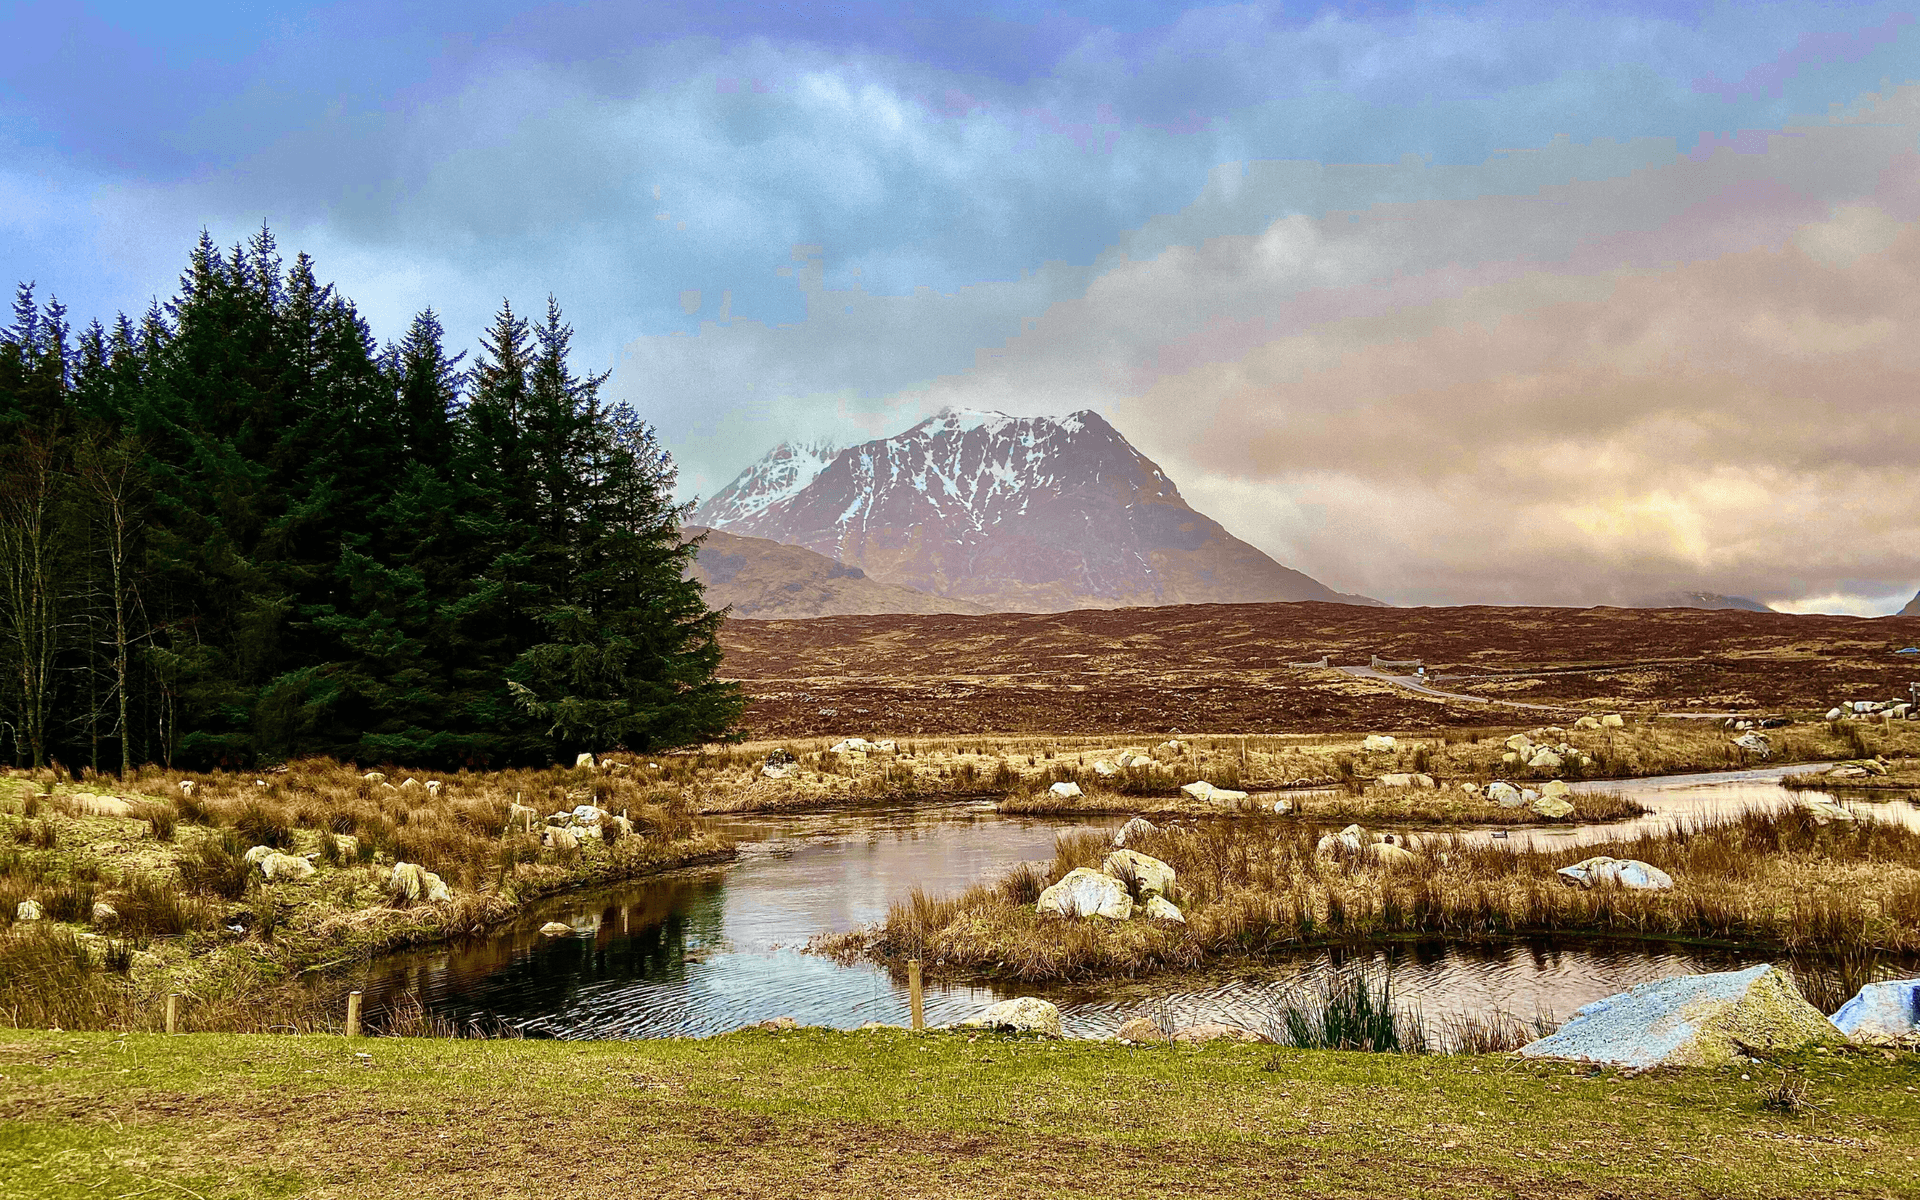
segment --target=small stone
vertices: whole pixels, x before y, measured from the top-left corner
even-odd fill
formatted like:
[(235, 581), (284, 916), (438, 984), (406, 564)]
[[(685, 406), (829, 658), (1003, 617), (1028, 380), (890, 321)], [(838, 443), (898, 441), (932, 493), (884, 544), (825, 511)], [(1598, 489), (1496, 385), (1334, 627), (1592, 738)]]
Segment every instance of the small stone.
[(1254, 1031), (1241, 1027), (1220, 1022), (1205, 1022), (1187, 1026), (1175, 1031), (1171, 1036), (1171, 1040), (1178, 1043), (1197, 1044), (1223, 1040), (1241, 1042), (1266, 1042), (1270, 1039)]
[(572, 935), (574, 931), (570, 925), (557, 921), (551, 921), (542, 925), (538, 931), (540, 936), (548, 938), (566, 937)]
[(1141, 1016), (1129, 1020), (1121, 1025), (1115, 1035), (1119, 1040), (1141, 1044), (1159, 1044), (1169, 1042), (1169, 1037), (1156, 1022)]

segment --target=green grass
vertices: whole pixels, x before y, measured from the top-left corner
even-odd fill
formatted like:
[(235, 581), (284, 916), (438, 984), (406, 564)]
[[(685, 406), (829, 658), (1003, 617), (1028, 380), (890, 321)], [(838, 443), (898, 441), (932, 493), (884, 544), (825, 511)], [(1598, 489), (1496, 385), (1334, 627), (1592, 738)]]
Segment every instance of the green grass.
[(1911, 1055), (1806, 1054), (1791, 1063), (1806, 1101), (1789, 1113), (1767, 1100), (1781, 1067), (1622, 1075), (1492, 1058), (1414, 1058), (1243, 1045), (1144, 1047), (802, 1030), (691, 1041), (564, 1043), (223, 1035), (161, 1036), (6, 1032), (0, 1047), (0, 1196), (57, 1198), (151, 1196), (623, 1196), (1128, 1196), (1499, 1197), (1908, 1195), (1920, 1186), (1920, 1060)]

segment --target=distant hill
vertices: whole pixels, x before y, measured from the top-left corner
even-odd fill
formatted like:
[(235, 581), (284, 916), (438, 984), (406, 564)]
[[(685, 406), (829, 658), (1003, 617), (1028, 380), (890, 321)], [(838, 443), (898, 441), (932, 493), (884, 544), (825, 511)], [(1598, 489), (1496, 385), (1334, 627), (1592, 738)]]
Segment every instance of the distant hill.
[(763, 619), (888, 614), (977, 614), (989, 611), (982, 605), (935, 596), (867, 578), (864, 572), (799, 547), (697, 527), (686, 527), (686, 536), (707, 535), (689, 574), (704, 584), (708, 604), (716, 609), (731, 605), (735, 617)]
[(1896, 615), (1903, 616), (1920, 616), (1920, 592), (1906, 604)]
[(1201, 603), (1316, 601), (1379, 606), (1380, 601), (1341, 593), (1281, 564), (1188, 505), (1168, 476), (1097, 414), (1085, 410), (1060, 418), (1016, 418), (997, 413), (949, 409), (895, 436), (844, 449), (827, 461), (818, 447), (783, 445), (697, 509), (691, 520), (700, 525), (797, 546), (861, 568), (880, 581), (997, 610), (1035, 612)]
[(1778, 611), (1763, 603), (1749, 598), (1697, 591), (1682, 591), (1667, 594), (1642, 601), (1631, 606), (1639, 608), (1686, 608), (1712, 610), (1734, 610), (1765, 613)]

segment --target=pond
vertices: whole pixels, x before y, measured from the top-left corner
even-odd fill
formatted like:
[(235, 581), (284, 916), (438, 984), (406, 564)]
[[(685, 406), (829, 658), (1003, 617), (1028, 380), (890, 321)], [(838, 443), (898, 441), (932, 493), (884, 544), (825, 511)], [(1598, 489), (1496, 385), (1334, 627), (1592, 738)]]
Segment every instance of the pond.
[[(740, 859), (728, 865), (664, 876), (597, 893), (554, 898), (487, 936), (383, 957), (355, 980), (375, 1016), (408, 997), (454, 1023), (503, 1024), (535, 1036), (617, 1038), (705, 1035), (784, 1015), (805, 1023), (853, 1029), (869, 1021), (904, 1024), (909, 1013), (904, 983), (873, 963), (841, 963), (803, 951), (812, 937), (875, 922), (917, 887), (937, 896), (995, 877), (1022, 861), (1051, 859), (1056, 836), (1118, 825), (1124, 818), (1088, 822), (999, 815), (987, 802), (715, 821), (741, 841)], [(1411, 944), (1363, 952), (1388, 973), (1398, 994), (1434, 1025), (1452, 1015), (1483, 1015), (1497, 1010), (1526, 1019), (1563, 1019), (1582, 1004), (1645, 981), (1673, 974), (1734, 969), (1768, 959), (1766, 953), (1691, 947), (1563, 942), (1483, 947)], [(1279, 988), (1354, 955), (1323, 950), (1271, 962), (1268, 979), (1049, 988), (930, 984), (925, 997), (929, 1025), (957, 1020), (1011, 994), (1040, 994), (1060, 1005), (1069, 1035), (1101, 1036), (1138, 1014), (1262, 1026)], [(1650, 816), (1604, 826), (1513, 830), (1514, 842), (1569, 844), (1693, 817), (1794, 802), (1775, 769), (1591, 785), (1631, 794), (1654, 811)], [(1920, 810), (1907, 803), (1847, 800), (1848, 807), (1911, 824)], [(541, 937), (539, 926), (556, 919), (573, 927), (572, 937)]]

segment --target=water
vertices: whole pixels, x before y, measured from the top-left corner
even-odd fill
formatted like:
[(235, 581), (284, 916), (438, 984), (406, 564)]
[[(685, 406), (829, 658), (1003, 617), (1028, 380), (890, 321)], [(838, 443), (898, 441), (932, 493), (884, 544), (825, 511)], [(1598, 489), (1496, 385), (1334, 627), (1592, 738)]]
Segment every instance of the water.
[[(721, 821), (718, 826), (743, 841), (738, 862), (639, 882), (593, 895), (554, 898), (486, 937), (383, 957), (358, 981), (374, 1014), (409, 996), (456, 1023), (480, 1019), (557, 1037), (701, 1036), (784, 1015), (808, 1024), (853, 1028), (869, 1021), (904, 1024), (909, 1016), (904, 984), (871, 963), (840, 964), (802, 949), (812, 937), (875, 922), (916, 887), (941, 895), (999, 876), (1019, 862), (1051, 859), (1057, 835), (1117, 826), (1124, 817), (1088, 822), (1004, 816), (977, 802), (942, 807), (900, 808)], [(1646, 980), (1682, 973), (1735, 969), (1768, 959), (1764, 953), (1689, 947), (1564, 942), (1476, 947), (1412, 944), (1362, 953), (1390, 975), (1396, 992), (1434, 1024), (1451, 1015), (1482, 1015), (1497, 1010), (1528, 1020), (1563, 1018), (1581, 1005)], [(1222, 1021), (1262, 1028), (1276, 995), (1291, 981), (1325, 970), (1351, 953), (1320, 951), (1272, 961), (1262, 979), (1011, 989), (931, 984), (925, 996), (929, 1024), (957, 1020), (1012, 994), (1042, 994), (1059, 1005), (1069, 1034), (1099, 1037), (1135, 1015)], [(1512, 839), (1560, 846), (1737, 810), (1794, 803), (1773, 770), (1588, 785), (1629, 793), (1653, 810), (1650, 816), (1603, 826), (1514, 829)], [(1848, 807), (1912, 824), (1920, 811), (1907, 804), (1844, 800)], [(570, 937), (542, 938), (538, 927), (556, 919), (575, 928)]]

